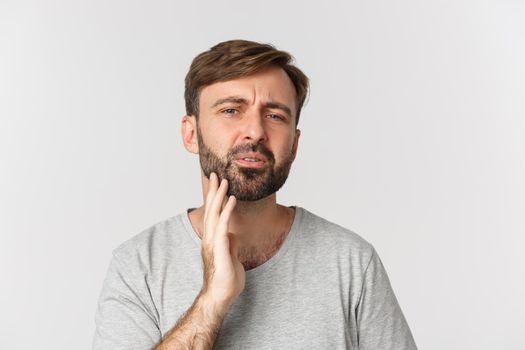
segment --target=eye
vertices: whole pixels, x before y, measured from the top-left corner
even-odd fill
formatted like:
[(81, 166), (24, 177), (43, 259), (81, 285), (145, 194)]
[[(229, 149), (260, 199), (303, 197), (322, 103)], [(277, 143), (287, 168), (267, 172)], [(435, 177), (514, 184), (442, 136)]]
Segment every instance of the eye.
[(279, 120), (284, 121), (285, 119), (279, 115), (275, 114), (271, 114), (267, 115), (272, 119), (275, 120)]
[(233, 115), (239, 112), (237, 109), (233, 108), (229, 108), (222, 110), (222, 113), (226, 114)]

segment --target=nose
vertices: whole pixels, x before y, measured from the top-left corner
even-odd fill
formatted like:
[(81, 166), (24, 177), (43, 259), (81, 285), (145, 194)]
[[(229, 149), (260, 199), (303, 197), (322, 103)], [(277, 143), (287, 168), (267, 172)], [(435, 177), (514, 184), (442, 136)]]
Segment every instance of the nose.
[(249, 140), (253, 143), (258, 143), (263, 142), (267, 140), (267, 136), (264, 124), (263, 116), (257, 112), (252, 113), (247, 113), (244, 119), (243, 127), (242, 131), (243, 133), (242, 138), (245, 140)]

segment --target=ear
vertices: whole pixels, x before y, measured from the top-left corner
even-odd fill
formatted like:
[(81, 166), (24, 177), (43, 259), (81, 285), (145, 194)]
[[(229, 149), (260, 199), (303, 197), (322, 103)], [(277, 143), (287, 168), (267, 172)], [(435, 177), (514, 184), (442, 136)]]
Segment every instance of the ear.
[(299, 140), (301, 132), (301, 130), (297, 129), (295, 131), (294, 143), (292, 148), (293, 160), (295, 160), (297, 153)]
[(182, 118), (181, 133), (182, 139), (185, 147), (188, 151), (195, 154), (199, 153), (198, 141), (197, 136), (197, 124), (196, 117), (192, 115), (190, 116), (186, 115)]

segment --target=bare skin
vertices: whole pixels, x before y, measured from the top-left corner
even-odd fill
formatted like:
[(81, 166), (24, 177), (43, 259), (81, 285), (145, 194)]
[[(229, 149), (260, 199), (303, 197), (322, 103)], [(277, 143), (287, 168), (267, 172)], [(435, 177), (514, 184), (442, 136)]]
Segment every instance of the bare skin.
[(223, 320), (229, 307), (242, 291), (245, 285), (245, 269), (238, 259), (238, 247), (235, 238), (228, 230), (228, 222), (237, 200), (233, 197), (225, 198), (228, 184), (226, 179), (219, 184), (216, 174), (212, 173), (210, 177), (210, 185), (206, 198), (205, 207), (204, 228), (202, 240), (202, 254), (204, 269), (204, 276), (203, 287), (193, 305), (179, 321), (172, 331), (156, 349), (160, 350), (175, 349), (211, 349), (214, 343)]
[[(235, 236), (238, 243), (238, 257), (246, 271), (263, 264), (273, 256), (278, 250), (286, 238), (293, 223), (295, 213), (294, 209), (275, 203), (275, 193), (261, 200), (253, 202), (238, 201), (235, 208), (230, 217), (229, 229)], [(197, 208), (189, 213), (190, 221), (194, 229), (202, 240), (203, 222), (205, 206)], [(203, 193), (206, 193), (209, 185), (207, 178), (203, 176)]]

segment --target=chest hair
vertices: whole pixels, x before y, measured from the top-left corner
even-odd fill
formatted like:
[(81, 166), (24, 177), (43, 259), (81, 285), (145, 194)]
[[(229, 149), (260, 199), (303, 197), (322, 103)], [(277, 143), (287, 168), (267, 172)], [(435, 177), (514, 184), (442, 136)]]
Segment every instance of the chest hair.
[(276, 239), (272, 239), (269, 243), (261, 247), (260, 246), (254, 247), (244, 247), (239, 249), (239, 260), (243, 265), (246, 271), (252, 269), (261, 265), (267, 261), (276, 254), (279, 249), (287, 236), (287, 232), (281, 232)]

